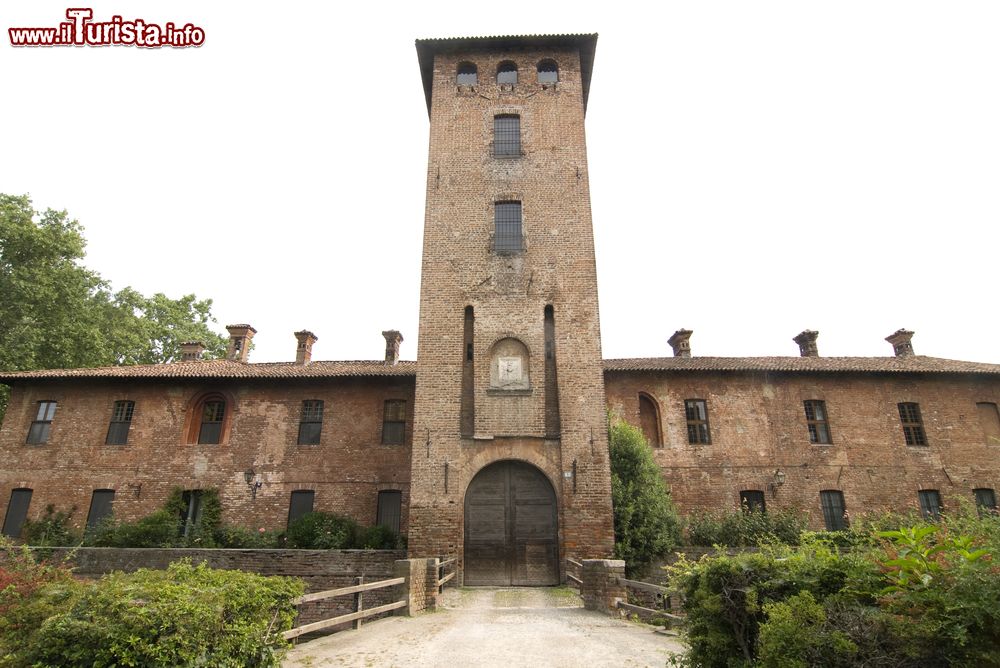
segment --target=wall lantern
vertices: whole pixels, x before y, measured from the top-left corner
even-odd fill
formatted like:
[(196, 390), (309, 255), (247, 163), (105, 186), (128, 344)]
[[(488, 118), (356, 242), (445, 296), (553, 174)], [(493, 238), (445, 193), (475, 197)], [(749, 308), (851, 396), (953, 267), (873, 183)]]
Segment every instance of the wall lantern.
[(768, 483), (768, 488), (771, 493), (772, 497), (776, 496), (777, 490), (785, 483), (786, 474), (779, 469), (774, 471), (772, 481)]
[(256, 474), (253, 468), (249, 468), (244, 473), (244, 478), (246, 483), (250, 489), (252, 499), (255, 500), (258, 491), (262, 486), (263, 483), (259, 480), (255, 480)]

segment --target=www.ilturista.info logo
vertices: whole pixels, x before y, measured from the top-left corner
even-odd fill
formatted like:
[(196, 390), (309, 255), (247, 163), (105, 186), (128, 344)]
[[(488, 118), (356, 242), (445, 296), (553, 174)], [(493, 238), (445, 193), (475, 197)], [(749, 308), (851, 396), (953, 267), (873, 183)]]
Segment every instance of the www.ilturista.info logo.
[(108, 21), (92, 22), (93, 12), (92, 8), (70, 8), (66, 10), (67, 22), (62, 22), (56, 27), (44, 28), (40, 27), (8, 28), (11, 46), (21, 47), (84, 46), (102, 46), (119, 45), (152, 48), (171, 47), (180, 48), (201, 46), (205, 40), (204, 29), (189, 23), (180, 28), (171, 21), (161, 25), (140, 19), (125, 20), (116, 14)]

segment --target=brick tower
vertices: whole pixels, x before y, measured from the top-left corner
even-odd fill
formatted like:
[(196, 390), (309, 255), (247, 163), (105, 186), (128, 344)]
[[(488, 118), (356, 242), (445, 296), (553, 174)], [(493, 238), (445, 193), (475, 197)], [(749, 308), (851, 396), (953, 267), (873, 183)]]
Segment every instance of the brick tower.
[(456, 555), (466, 584), (555, 584), (565, 577), (565, 558), (602, 557), (612, 553), (613, 534), (594, 246), (590, 208), (584, 120), (597, 35), (417, 40), (417, 48), (430, 119), (430, 129), (411, 483), (409, 546), (414, 556)]

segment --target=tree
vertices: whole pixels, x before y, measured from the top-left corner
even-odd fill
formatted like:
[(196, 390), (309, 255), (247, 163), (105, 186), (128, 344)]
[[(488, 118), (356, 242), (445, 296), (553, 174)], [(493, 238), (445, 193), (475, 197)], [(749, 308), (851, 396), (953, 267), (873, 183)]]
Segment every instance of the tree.
[[(74, 368), (173, 361), (179, 354), (179, 344), (185, 340), (200, 340), (207, 345), (207, 357), (219, 356), (225, 350), (226, 340), (211, 330), (211, 300), (199, 300), (192, 294), (174, 300), (160, 293), (147, 297), (128, 287), (115, 293), (99, 274), (81, 264), (86, 244), (81, 225), (64, 211), (35, 212), (29, 196), (0, 195), (0, 370), (9, 371), (54, 368)], [(0, 385), (0, 421), (5, 411), (9, 389)]]
[(655, 558), (663, 555), (680, 544), (680, 521), (647, 441), (639, 429), (621, 420), (616, 420), (610, 425), (609, 433), (612, 485), (612, 497), (615, 532), (615, 555), (626, 561), (627, 571), (631, 574), (639, 572)]

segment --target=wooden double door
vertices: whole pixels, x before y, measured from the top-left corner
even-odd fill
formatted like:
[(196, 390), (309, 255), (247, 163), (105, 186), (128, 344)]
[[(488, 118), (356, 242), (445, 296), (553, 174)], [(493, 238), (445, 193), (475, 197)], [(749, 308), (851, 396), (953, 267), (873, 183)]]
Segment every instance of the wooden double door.
[(559, 583), (558, 526), (556, 497), (550, 482), (540, 470), (529, 464), (517, 461), (502, 461), (486, 467), (474, 477), (467, 491), (465, 504), (464, 585), (517, 586), (555, 585)]

